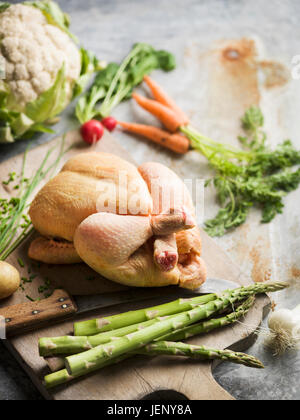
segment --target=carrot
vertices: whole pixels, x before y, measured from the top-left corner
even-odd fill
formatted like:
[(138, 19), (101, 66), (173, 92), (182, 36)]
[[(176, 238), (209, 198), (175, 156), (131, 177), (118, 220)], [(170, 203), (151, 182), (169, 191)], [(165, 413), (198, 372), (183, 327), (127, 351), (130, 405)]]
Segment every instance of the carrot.
[(132, 96), (140, 106), (149, 112), (161, 121), (169, 131), (174, 132), (178, 130), (181, 125), (181, 121), (178, 117), (174, 112), (174, 111), (162, 104), (154, 100), (149, 99), (135, 93), (133, 93)]
[(187, 116), (182, 110), (168, 94), (163, 90), (160, 85), (148, 76), (146, 74), (144, 77), (144, 82), (147, 84), (151, 91), (155, 99), (162, 104), (173, 110), (181, 121), (181, 125), (185, 125), (189, 123), (189, 120)]
[(118, 121), (118, 124), (122, 126), (126, 130), (142, 136), (147, 138), (158, 144), (171, 150), (177, 153), (183, 154), (187, 152), (189, 148), (189, 140), (185, 136), (178, 134), (172, 134), (168, 132), (153, 126), (145, 125), (141, 124), (129, 123)]

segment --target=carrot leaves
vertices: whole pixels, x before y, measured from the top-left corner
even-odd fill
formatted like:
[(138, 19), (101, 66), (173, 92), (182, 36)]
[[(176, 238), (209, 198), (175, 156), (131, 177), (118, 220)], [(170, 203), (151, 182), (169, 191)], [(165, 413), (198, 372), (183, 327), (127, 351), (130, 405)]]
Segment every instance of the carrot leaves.
[(297, 189), (300, 183), (300, 168), (293, 170), (292, 167), (300, 164), (300, 152), (294, 148), (290, 140), (285, 141), (273, 150), (265, 144), (266, 134), (262, 130), (264, 119), (262, 114), (258, 107), (251, 107), (242, 118), (242, 125), (245, 131), (245, 136), (239, 138), (245, 149), (240, 155), (229, 156), (224, 145), (214, 153), (210, 153), (209, 148), (203, 145), (205, 154), (216, 173), (215, 177), (207, 182), (207, 185), (212, 184), (216, 190), (218, 201), (222, 207), (214, 218), (205, 222), (205, 229), (212, 236), (222, 236), (229, 230), (238, 226), (245, 222), (251, 208), (255, 206), (261, 209), (262, 215), (261, 222), (268, 223), (278, 214), (282, 213), (284, 205), (283, 198), (289, 192)]
[(175, 69), (175, 59), (173, 55), (167, 51), (154, 49), (151, 45), (144, 43), (136, 43), (133, 47), (129, 54), (125, 58), (121, 64), (111, 63), (104, 69), (98, 72), (94, 82), (89, 91), (80, 98), (77, 104), (75, 113), (79, 121), (83, 123), (93, 118), (101, 118), (109, 116), (114, 108), (122, 101), (130, 98), (134, 87), (141, 83), (144, 76), (150, 73), (155, 69), (161, 69), (165, 71), (169, 71)]

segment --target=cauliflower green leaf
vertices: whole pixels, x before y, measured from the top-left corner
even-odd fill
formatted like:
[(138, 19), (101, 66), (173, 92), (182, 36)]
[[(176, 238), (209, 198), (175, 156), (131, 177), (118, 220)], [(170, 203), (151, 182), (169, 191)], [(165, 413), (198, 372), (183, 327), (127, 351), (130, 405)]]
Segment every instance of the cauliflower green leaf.
[(70, 20), (68, 15), (62, 11), (58, 4), (53, 1), (49, 0), (42, 1), (30, 1), (24, 2), (25, 5), (29, 5), (37, 8), (42, 11), (47, 20), (50, 24), (58, 26), (62, 30), (68, 34), (77, 44), (78, 42), (77, 37), (69, 31)]
[(40, 132), (53, 133), (53, 130), (43, 123), (48, 121), (60, 113), (64, 108), (67, 100), (65, 70), (65, 66), (64, 64), (57, 74), (55, 82), (52, 87), (40, 95), (35, 101), (28, 103), (24, 112), (20, 112), (10, 111), (5, 108), (6, 101), (9, 91), (5, 89), (5, 83), (0, 89), (0, 143), (7, 142), (12, 142), (17, 138), (29, 138), (36, 132)]
[(6, 104), (7, 98), (9, 94), (9, 89), (6, 83), (2, 80), (0, 80), (0, 109), (2, 109)]
[(27, 104), (26, 107), (25, 114), (35, 122), (41, 123), (50, 119), (54, 117), (60, 113), (65, 107), (67, 99), (66, 86), (65, 67), (64, 63), (62, 67), (58, 73), (55, 82), (50, 89), (44, 92), (33, 102)]

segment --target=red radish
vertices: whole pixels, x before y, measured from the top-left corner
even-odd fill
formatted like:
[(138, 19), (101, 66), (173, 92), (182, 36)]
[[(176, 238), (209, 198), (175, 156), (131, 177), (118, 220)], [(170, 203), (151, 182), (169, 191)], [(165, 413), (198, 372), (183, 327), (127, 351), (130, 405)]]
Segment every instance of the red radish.
[(82, 125), (80, 130), (82, 137), (85, 142), (89, 144), (93, 144), (99, 141), (102, 137), (104, 133), (104, 129), (103, 126), (100, 121), (96, 120), (91, 120), (89, 121), (88, 121)]
[(116, 119), (110, 116), (105, 118), (104, 117), (101, 122), (108, 131), (113, 131), (115, 128), (117, 124), (117, 123)]

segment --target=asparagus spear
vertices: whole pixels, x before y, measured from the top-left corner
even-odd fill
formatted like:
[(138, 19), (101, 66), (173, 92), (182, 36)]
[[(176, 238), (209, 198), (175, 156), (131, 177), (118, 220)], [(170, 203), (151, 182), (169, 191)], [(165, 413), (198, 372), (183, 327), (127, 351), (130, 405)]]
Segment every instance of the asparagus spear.
[[(69, 375), (66, 369), (50, 374), (45, 377), (45, 383), (48, 388), (59, 385), (67, 382), (75, 378), (75, 377)], [(182, 333), (185, 336), (181, 338), (186, 338), (191, 335), (209, 331), (209, 324), (206, 320), (205, 322), (201, 324), (191, 325), (191, 331), (186, 328), (182, 329)], [(261, 293), (274, 291), (284, 289), (282, 288), (288, 287), (288, 283), (266, 283), (255, 289), (257, 291), (254, 293)], [(228, 325), (227, 322), (234, 322), (235, 318), (234, 313), (232, 313), (224, 317), (216, 319), (211, 319), (212, 325), (217, 326), (216, 321), (219, 321), (219, 326)], [(111, 364), (116, 363), (129, 357), (130, 357), (130, 354), (125, 354), (120, 357), (115, 359), (110, 359), (102, 366), (107, 366)], [(243, 304), (239, 307), (237, 311), (241, 314), (246, 312), (249, 308), (247, 310), (247, 305), (251, 306), (251, 301), (249, 300)], [(90, 367), (89, 372), (99, 369), (98, 367)], [(77, 376), (78, 377), (88, 373), (88, 372), (84, 372)], [(196, 332), (195, 328), (197, 325), (199, 327)], [(176, 338), (179, 339), (179, 334)], [(173, 333), (177, 335), (177, 332)], [(173, 340), (175, 337), (173, 335)]]
[[(84, 375), (86, 374), (84, 373), (75, 376), (69, 375), (67, 369), (63, 369), (45, 376), (44, 379), (44, 383), (47, 389), (48, 388), (52, 388), (69, 382), (75, 379)], [(130, 356), (128, 355), (124, 355), (120, 357), (112, 360), (108, 360), (106, 364), (103, 365), (103, 367), (118, 363), (124, 360)], [(90, 368), (89, 373), (93, 372), (92, 368)]]
[(162, 319), (160, 318), (155, 318), (151, 320), (131, 325), (115, 330), (109, 331), (92, 336), (73, 336), (51, 337), (39, 338), (39, 352), (40, 356), (44, 357), (63, 354), (66, 355), (76, 354), (106, 343), (111, 341), (112, 338), (125, 336), (126, 335), (138, 331), (138, 330), (152, 325)]
[[(214, 318), (194, 324), (165, 336), (157, 339), (157, 340), (180, 341), (201, 334), (206, 333), (233, 323), (246, 314), (254, 303), (254, 297), (251, 296), (233, 311), (234, 312), (219, 318)], [(86, 343), (86, 340), (89, 340), (89, 344), (96, 344), (92, 347), (108, 342), (115, 337), (121, 337), (125, 332), (128, 327), (125, 327), (115, 331), (111, 331), (93, 336), (89, 337), (71, 337), (67, 336), (63, 337), (42, 339), (39, 341), (46, 340), (54, 340), (51, 345), (47, 347), (43, 346), (40, 352), (51, 356), (62, 354), (66, 355), (75, 354), (74, 350), (77, 349), (77, 353), (80, 353), (86, 350), (85, 345), (81, 346), (81, 342)], [(52, 357), (55, 361), (55, 368), (52, 372), (62, 369), (65, 365), (64, 357), (58, 357)], [(148, 321), (139, 324), (135, 324), (135, 331), (145, 327), (159, 321), (159, 319)], [(135, 352), (138, 353), (139, 349)], [(52, 366), (53, 362), (49, 365)], [(60, 338), (61, 342), (58, 341)]]
[(95, 335), (103, 332), (120, 329), (120, 328), (135, 324), (141, 323), (155, 318), (162, 317), (186, 311), (192, 309), (195, 305), (204, 304), (214, 300), (218, 297), (217, 294), (209, 294), (207, 295), (197, 296), (193, 298), (181, 298), (168, 303), (156, 306), (128, 312), (107, 317), (74, 323), (74, 336), (86, 336)]
[(139, 350), (139, 354), (152, 355), (168, 355), (185, 356), (202, 359), (203, 360), (209, 360), (218, 359), (255, 368), (264, 368), (264, 365), (256, 358), (247, 354), (238, 352), (234, 352), (230, 350), (221, 350), (213, 349), (202, 346), (191, 345), (180, 342), (159, 341), (148, 345), (144, 349)]
[(112, 342), (98, 346), (85, 352), (67, 357), (65, 360), (66, 367), (70, 375), (79, 375), (82, 373), (87, 373), (91, 370), (100, 369), (109, 359), (113, 359), (135, 350), (148, 344), (157, 338), (209, 317), (214, 313), (234, 304), (235, 302), (243, 300), (247, 296), (254, 294), (280, 290), (287, 287), (287, 283), (257, 283), (251, 286), (240, 288), (223, 294), (217, 299), (202, 305), (197, 306), (188, 311), (183, 312), (174, 317), (160, 321), (146, 328), (119, 338)]
[(254, 296), (251, 296), (246, 300), (233, 311), (229, 314), (219, 318), (212, 318), (208, 320), (197, 323), (173, 332), (164, 336), (160, 337), (153, 341), (178, 341), (185, 340), (194, 336), (209, 332), (214, 330), (231, 324), (235, 322), (240, 318), (246, 315), (249, 310), (252, 306), (255, 300)]
[[(194, 346), (179, 342), (180, 343), (161, 341), (151, 344), (142, 349), (138, 350), (138, 354), (154, 356), (159, 355), (167, 355), (186, 356), (196, 358), (202, 360), (210, 360), (217, 359), (243, 365), (254, 368), (263, 368), (264, 366), (259, 360), (252, 356), (242, 353), (229, 350), (221, 350), (209, 348), (202, 346)], [(50, 388), (67, 383), (86, 374), (97, 370), (97, 367), (90, 367), (88, 372), (81, 372), (73, 376), (68, 373), (67, 369), (63, 369), (45, 376), (44, 381), (47, 388)], [(102, 366), (103, 368), (112, 364), (117, 363), (131, 356), (127, 354), (115, 359), (109, 359)]]
[[(154, 318), (166, 316), (190, 310), (196, 305), (205, 304), (229, 293), (236, 293), (243, 292), (247, 296), (258, 293), (265, 293), (264, 289), (260, 292), (253, 291), (258, 284), (254, 284), (249, 286), (227, 291), (220, 294), (210, 294), (187, 299), (180, 299), (164, 304), (148, 308), (128, 312), (107, 317), (80, 322), (74, 324), (74, 336), (86, 336), (98, 334), (102, 332), (119, 329), (120, 328), (134, 324), (140, 323)], [(269, 284), (270, 292), (272, 292), (272, 286), (275, 283), (263, 283), (265, 284)], [(285, 282), (284, 287), (288, 286)]]
[[(147, 327), (161, 321), (161, 318), (155, 318), (155, 319), (136, 324), (116, 330), (98, 334), (94, 336), (77, 337), (71, 336), (41, 338), (39, 341), (39, 355), (44, 357), (58, 355), (66, 355), (77, 354), (100, 345), (109, 342), (116, 337), (121, 337)], [(220, 327), (228, 325), (234, 322), (239, 318), (245, 315), (252, 305), (254, 301), (254, 297), (250, 297), (244, 302), (233, 312), (223, 317), (213, 319), (195, 324), (180, 330), (174, 332), (167, 336), (161, 337), (162, 340), (175, 341), (183, 340), (195, 335), (208, 332)]]

